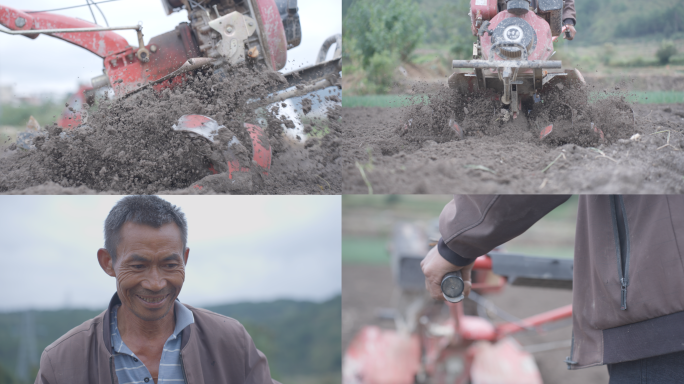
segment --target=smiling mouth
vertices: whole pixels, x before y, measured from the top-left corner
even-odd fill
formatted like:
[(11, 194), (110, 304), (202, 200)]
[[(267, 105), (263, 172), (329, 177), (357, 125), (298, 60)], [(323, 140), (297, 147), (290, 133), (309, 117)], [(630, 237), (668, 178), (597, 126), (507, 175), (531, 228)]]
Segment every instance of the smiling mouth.
[(164, 301), (169, 295), (170, 294), (168, 294), (164, 296), (152, 297), (145, 297), (138, 295), (136, 295), (138, 298), (147, 303), (152, 304), (158, 304)]

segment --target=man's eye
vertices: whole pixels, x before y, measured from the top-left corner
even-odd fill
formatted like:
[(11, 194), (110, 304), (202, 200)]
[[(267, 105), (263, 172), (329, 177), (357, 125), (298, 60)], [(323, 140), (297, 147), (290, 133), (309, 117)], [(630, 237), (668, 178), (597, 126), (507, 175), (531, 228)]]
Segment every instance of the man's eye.
[(136, 265), (132, 265), (132, 268), (135, 269), (143, 269), (144, 267), (144, 265), (140, 264)]
[(171, 263), (173, 264), (167, 264), (167, 267), (171, 268), (175, 268), (179, 265), (175, 263)]

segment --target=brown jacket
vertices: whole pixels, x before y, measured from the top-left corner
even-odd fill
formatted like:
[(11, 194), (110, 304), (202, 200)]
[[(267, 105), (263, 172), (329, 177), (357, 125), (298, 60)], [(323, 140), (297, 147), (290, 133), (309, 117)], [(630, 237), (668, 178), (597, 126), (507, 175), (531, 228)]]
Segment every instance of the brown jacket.
[[(269, 384), (278, 382), (271, 379), (267, 359), (255, 346), (251, 338), (242, 325), (234, 319), (205, 310), (182, 304), (192, 311), (195, 322), (182, 331), (181, 342), (181, 365), (188, 384), (212, 383)], [(113, 306), (121, 303), (116, 293), (111, 301), (108, 309), (93, 319), (87, 321), (71, 330), (46, 348), (41, 356), (40, 367), (35, 383), (51, 384), (106, 383), (119, 384), (114, 368), (114, 359), (111, 353), (110, 313)]]
[[(574, 0), (564, 0), (563, 3), (562, 21), (565, 22), (566, 19), (572, 19), (574, 26), (576, 23), (576, 14)], [(506, 0), (498, 0), (499, 10), (506, 9)], [(533, 8), (537, 9), (538, 0), (531, 0), (529, 5)]]
[[(573, 278), (573, 342), (570, 355), (566, 361), (569, 369), (574, 369), (635, 360), (684, 350), (684, 232), (684, 195), (645, 195), (623, 196), (601, 195), (580, 195), (575, 240), (575, 252)], [(568, 199), (568, 196), (518, 195), (459, 195), (446, 206), (440, 216), (440, 254), (455, 265), (467, 265), (474, 259), (524, 232), (543, 216)]]

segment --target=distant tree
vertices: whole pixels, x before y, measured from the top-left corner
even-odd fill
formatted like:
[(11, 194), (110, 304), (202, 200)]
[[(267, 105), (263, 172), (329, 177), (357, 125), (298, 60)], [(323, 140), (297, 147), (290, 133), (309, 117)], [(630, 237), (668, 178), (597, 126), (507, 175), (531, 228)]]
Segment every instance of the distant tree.
[(420, 4), (423, 20), (426, 30), (424, 42), (428, 44), (447, 45), (454, 58), (464, 59), (472, 55), (472, 44), (476, 40), (471, 31), (471, 21), (468, 15), (470, 8), (470, 0), (417, 0)]
[(656, 53), (656, 57), (657, 57), (660, 63), (664, 65), (668, 63), (671, 57), (677, 54), (677, 50), (674, 43), (671, 41), (663, 41), (660, 46)]
[(420, 10), (417, 3), (411, 0), (355, 0), (349, 9), (344, 21), (344, 34), (347, 39), (354, 39), (357, 48), (363, 56), (363, 64), (364, 68), (370, 67), (373, 56), (379, 54), (390, 57), (396, 57), (404, 62), (420, 42), (424, 33), (423, 21), (420, 16)]
[(348, 10), (351, 5), (354, 1), (355, 0), (343, 0), (342, 3), (342, 15), (343, 19), (345, 18)]
[(12, 375), (10, 371), (5, 368), (4, 368), (2, 364), (0, 364), (0, 384), (20, 384), (20, 381), (19, 381)]

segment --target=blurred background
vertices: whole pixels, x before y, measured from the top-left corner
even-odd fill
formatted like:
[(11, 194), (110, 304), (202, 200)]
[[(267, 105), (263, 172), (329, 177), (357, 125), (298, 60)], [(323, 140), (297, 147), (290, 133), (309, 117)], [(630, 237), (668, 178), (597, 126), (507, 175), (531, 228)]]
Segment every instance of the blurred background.
[[(42, 127), (55, 122), (64, 109), (65, 100), (83, 84), (90, 85), (91, 78), (102, 74), (102, 59), (84, 49), (58, 39), (43, 35), (34, 40), (21, 36), (14, 36), (0, 33), (0, 149), (6, 141), (16, 139), (16, 133), (25, 129), (29, 119), (32, 115)], [(105, 26), (105, 20), (111, 26), (128, 26), (142, 22), (145, 43), (151, 38), (174, 29), (179, 23), (188, 21), (186, 11), (175, 12), (167, 16), (160, 0), (113, 0), (97, 2), (102, 13), (93, 5), (91, 11), (84, 0), (0, 0), (0, 4), (22, 10), (50, 10), (68, 8), (51, 12), (62, 15), (79, 18)], [(342, 33), (341, 0), (299, 0), (298, 4), (302, 33), (301, 45), (288, 51), (288, 64), (279, 72), (286, 73), (301, 67), (314, 64), (319, 50), (326, 37)], [(125, 37), (131, 45), (138, 46), (136, 31), (115, 31)], [(332, 58), (334, 48), (328, 51), (328, 59)]]
[[(423, 226), (433, 225), (445, 205), (453, 198), (449, 195), (376, 195), (372, 196), (346, 195), (342, 198), (342, 345), (345, 351), (354, 337), (365, 325), (374, 325), (386, 329), (395, 329), (395, 321), (387, 316), (397, 307), (401, 294), (390, 267), (389, 247), (393, 228), (397, 223), (408, 222)], [(572, 258), (578, 201), (577, 196), (573, 196), (570, 200), (558, 207), (520, 236), (503, 245), (504, 251), (528, 255), (561, 258)], [(540, 345), (559, 342), (560, 348), (542, 350), (533, 354), (545, 383), (578, 384), (608, 382), (607, 370), (603, 366), (569, 372), (564, 361), (570, 352), (571, 324), (568, 318), (539, 333), (526, 331), (514, 335), (523, 346)], [(568, 290), (506, 286), (502, 292), (485, 295), (488, 300), (515, 317), (522, 318), (564, 306), (572, 302), (572, 293)], [(466, 306), (473, 305), (470, 299), (466, 299)]]
[[(411, 81), (422, 80), (443, 83), (446, 77), (452, 73), (451, 60), (472, 58), (472, 45), (475, 40), (470, 29), (469, 0), (343, 0), (344, 60), (344, 106), (396, 106), (406, 99), (386, 95), (410, 93)], [(577, 22), (577, 34), (573, 42), (561, 39), (555, 44), (554, 60), (562, 60), (564, 67), (575, 67), (581, 71), (588, 83), (608, 88), (628, 79), (632, 100), (642, 103), (669, 103), (684, 102), (684, 3), (680, 0), (658, 0), (645, 2), (624, 0), (599, 1), (576, 0)]]
[[(294, 196), (161, 196), (185, 212), (189, 230), (188, 243), (190, 250), (185, 283), (179, 298), (182, 302), (229, 316), (242, 322), (254, 339), (257, 346), (268, 357), (273, 377), (284, 383), (339, 383), (341, 366), (340, 325), (341, 312), (340, 217), (340, 197)], [(115, 280), (104, 273), (97, 262), (96, 251), (103, 246), (103, 224), (108, 212), (122, 196), (1, 196), (0, 201), (0, 242), (3, 247), (0, 272), (0, 383), (33, 383), (42, 350), (72, 328), (102, 312), (115, 292)]]

